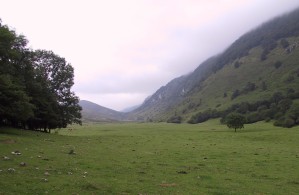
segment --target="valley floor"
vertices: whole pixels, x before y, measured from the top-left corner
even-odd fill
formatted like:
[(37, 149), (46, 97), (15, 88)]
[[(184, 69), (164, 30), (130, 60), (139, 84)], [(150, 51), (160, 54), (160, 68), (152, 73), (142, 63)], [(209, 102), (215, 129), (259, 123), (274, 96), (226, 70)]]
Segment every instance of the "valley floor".
[(195, 125), (185, 124), (145, 123), (86, 124), (61, 130), (56, 133), (50, 134), (20, 130), (1, 128), (0, 133), (0, 194), (299, 194), (299, 127), (289, 129), (275, 127), (270, 123), (262, 122), (250, 125), (245, 125), (244, 129), (235, 132), (224, 125), (220, 125), (218, 120), (212, 120), (205, 123)]

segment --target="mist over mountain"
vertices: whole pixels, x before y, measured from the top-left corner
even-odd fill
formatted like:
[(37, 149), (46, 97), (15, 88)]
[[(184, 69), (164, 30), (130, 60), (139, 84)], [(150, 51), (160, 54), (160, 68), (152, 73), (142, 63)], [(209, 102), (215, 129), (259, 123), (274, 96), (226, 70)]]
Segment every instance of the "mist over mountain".
[(138, 108), (139, 106), (140, 108), (140, 105), (136, 105), (134, 106), (128, 107), (122, 110), (121, 111), (121, 112), (126, 113), (131, 112)]
[[(222, 53), (208, 59), (198, 66), (191, 74), (175, 78), (166, 85), (157, 90), (154, 94), (147, 98), (141, 106), (129, 114), (130, 118), (135, 120), (152, 121), (165, 121), (174, 116), (179, 116), (183, 121), (187, 121), (201, 112), (205, 112), (211, 110), (216, 113), (214, 117), (219, 117), (233, 106), (247, 103), (247, 107), (260, 101), (269, 101), (267, 105), (261, 104), (269, 113), (272, 102), (270, 100), (275, 93), (279, 93), (285, 99), (291, 99), (291, 103), (288, 103), (288, 109), (284, 110), (276, 110), (281, 116), (276, 116), (277, 119), (285, 120), (281, 115), (288, 114), (287, 110), (296, 108), (298, 100), (297, 96), (299, 85), (299, 9), (292, 12), (276, 18), (243, 35)], [(265, 118), (258, 116), (256, 121)], [(269, 115), (270, 119), (274, 119), (275, 117)], [(297, 119), (290, 119), (295, 120), (295, 124)]]
[(166, 85), (159, 88), (156, 92), (145, 99), (142, 105), (130, 108), (126, 110), (122, 113), (105, 108), (87, 101), (81, 101), (80, 103), (83, 108), (83, 118), (93, 121), (133, 120), (134, 121), (155, 121), (184, 122), (195, 123), (202, 122), (211, 118), (225, 117), (228, 113), (237, 112), (246, 115), (247, 122), (254, 122), (262, 120), (274, 120), (277, 125), (290, 127), (299, 124), (299, 8), (294, 11), (274, 19), (245, 34), (238, 39), (222, 53), (209, 58), (198, 66), (194, 71), (189, 74), (173, 79)]

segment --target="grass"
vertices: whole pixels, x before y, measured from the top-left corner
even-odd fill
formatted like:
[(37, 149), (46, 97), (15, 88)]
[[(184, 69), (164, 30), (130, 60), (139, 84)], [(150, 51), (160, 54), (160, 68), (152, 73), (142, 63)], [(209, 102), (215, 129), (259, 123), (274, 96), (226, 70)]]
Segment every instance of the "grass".
[[(161, 123), (125, 123), (103, 124), (88, 124), (81, 127), (75, 125), (72, 131), (66, 129), (60, 130), (58, 134), (48, 134), (4, 128), (0, 130), (0, 194), (140, 194), (299, 194), (299, 188), (299, 127), (289, 129), (279, 128), (263, 122), (246, 126), (236, 133), (224, 126), (219, 124), (219, 120), (211, 120), (205, 123), (197, 125), (182, 124), (178, 125)], [(22, 155), (14, 155), (10, 152), (19, 150)], [(20, 162), (25, 162), (27, 166), (20, 166)], [(4, 156), (9, 157), (9, 160), (4, 160)], [(12, 167), (15, 171), (7, 171)]]

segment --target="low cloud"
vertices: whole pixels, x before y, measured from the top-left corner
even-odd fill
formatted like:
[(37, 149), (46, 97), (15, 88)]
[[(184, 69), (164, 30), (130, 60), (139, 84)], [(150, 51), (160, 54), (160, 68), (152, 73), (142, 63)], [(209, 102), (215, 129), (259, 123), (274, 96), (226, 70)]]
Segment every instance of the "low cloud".
[(52, 50), (63, 57), (75, 67), (75, 83), (74, 90), (81, 99), (86, 99), (107, 107), (118, 110), (138, 104), (172, 79), (191, 72), (203, 61), (213, 55), (220, 53), (241, 35), (273, 17), (291, 10), (299, 6), (298, 0), (225, 0), (202, 1), (194, 0), (167, 0), (163, 1), (157, 0), (148, 1), (138, 0), (113, 0), (109, 1), (87, 0), (64, 1), (52, 0), (46, 0), (41, 2), (33, 0), (23, 1), (11, 0), (2, 3), (0, 10), (2, 21), (13, 27), (28, 38), (30, 46), (34, 49), (43, 49)]

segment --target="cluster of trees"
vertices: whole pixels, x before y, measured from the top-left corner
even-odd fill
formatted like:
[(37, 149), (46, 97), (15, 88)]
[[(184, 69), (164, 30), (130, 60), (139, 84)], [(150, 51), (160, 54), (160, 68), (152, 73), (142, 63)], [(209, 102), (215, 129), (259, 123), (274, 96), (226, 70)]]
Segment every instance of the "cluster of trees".
[(171, 116), (167, 121), (167, 123), (178, 123), (178, 124), (182, 122), (182, 117), (177, 115), (173, 115), (175, 116)]
[(36, 130), (50, 131), (50, 129), (66, 127), (68, 124), (75, 123), (81, 124), (81, 108), (79, 105), (79, 98), (70, 90), (74, 83), (74, 69), (65, 59), (55, 54), (51, 51), (39, 50), (34, 51), (27, 47), (28, 42), (24, 36), (16, 34), (16, 32), (5, 25), (3, 25), (0, 19), (0, 125), (5, 125), (27, 129)]
[(196, 114), (192, 116), (191, 117), (188, 121), (188, 123), (193, 124), (201, 123), (206, 121), (212, 118), (217, 118), (221, 116), (221, 113), (215, 109), (209, 109), (202, 112), (199, 112)]
[[(231, 98), (232, 100), (239, 96), (239, 95), (246, 94), (250, 92), (255, 90), (257, 88), (256, 84), (251, 82), (247, 82), (247, 83), (241, 90), (237, 89), (232, 93)], [(225, 94), (224, 96), (226, 96)]]
[(191, 117), (188, 123), (194, 124), (204, 122), (212, 118), (217, 118), (222, 117), (221, 122), (226, 124), (227, 117), (232, 113), (242, 114), (246, 119), (246, 123), (252, 123), (264, 120), (268, 121), (275, 120), (274, 125), (278, 126), (287, 127), (291, 127), (299, 125), (299, 105), (293, 102), (294, 99), (299, 99), (299, 92), (295, 92), (291, 88), (285, 96), (283, 93), (279, 92), (274, 93), (270, 99), (251, 103), (245, 102), (234, 104), (230, 107), (224, 111), (217, 111), (216, 109), (212, 110), (210, 109), (196, 114)]

